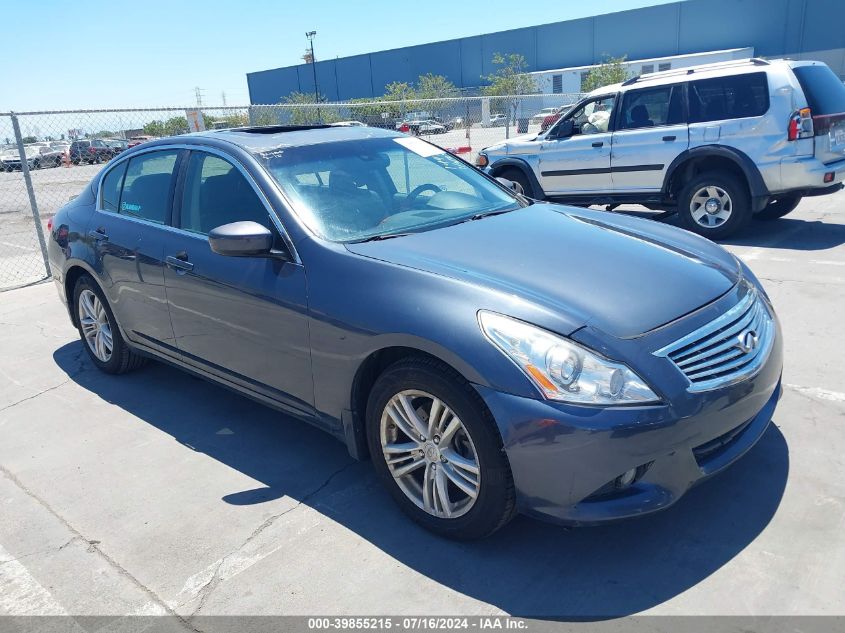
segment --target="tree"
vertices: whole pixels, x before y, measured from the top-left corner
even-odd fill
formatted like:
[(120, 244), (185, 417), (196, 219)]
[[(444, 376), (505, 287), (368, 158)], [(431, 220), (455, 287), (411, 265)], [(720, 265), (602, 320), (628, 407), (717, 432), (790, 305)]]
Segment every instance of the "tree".
[(623, 82), (629, 78), (629, 74), (624, 65), (627, 56), (623, 56), (616, 58), (606, 56), (603, 62), (599, 65), (593, 68), (582, 81), (581, 91), (588, 92), (609, 85)]
[(29, 144), (37, 142), (37, 137), (33, 136), (26, 136), (22, 138), (22, 142), (25, 144)]
[(180, 135), (188, 132), (188, 125), (187, 118), (178, 116), (170, 118), (166, 121), (157, 120), (151, 121), (143, 126), (143, 133), (147, 135), (160, 137)]
[(166, 136), (164, 129), (164, 123), (159, 120), (155, 120), (147, 123), (143, 126), (143, 134), (150, 136), (155, 136), (157, 137)]
[(110, 131), (106, 130), (101, 130), (92, 135), (93, 138), (108, 138), (114, 135), (114, 133)]
[(444, 76), (428, 73), (419, 76), (416, 85), (416, 98), (421, 99), (441, 99), (456, 96), (458, 91), (455, 85)]
[(481, 77), (490, 84), (483, 88), (483, 93), (488, 96), (505, 96), (530, 94), (536, 92), (536, 83), (533, 77), (526, 72), (528, 65), (524, 55), (513, 53), (505, 55), (496, 52), (493, 57), (492, 62), (499, 67), (493, 74)]
[(282, 109), (290, 114), (290, 123), (297, 125), (306, 125), (320, 123), (331, 123), (341, 120), (337, 106), (321, 105), (327, 99), (322, 95), (318, 95), (319, 102), (315, 104), (315, 99), (313, 94), (294, 91), (282, 100), (281, 104), (294, 107)]

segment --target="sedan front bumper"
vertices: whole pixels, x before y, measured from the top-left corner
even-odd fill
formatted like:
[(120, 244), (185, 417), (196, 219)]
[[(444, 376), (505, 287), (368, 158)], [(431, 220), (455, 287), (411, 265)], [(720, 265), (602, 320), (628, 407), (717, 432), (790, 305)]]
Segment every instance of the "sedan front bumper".
[[(591, 524), (647, 514), (671, 506), (694, 484), (726, 468), (753, 447), (767, 429), (781, 392), (781, 347), (779, 339), (761, 370), (748, 380), (714, 391), (693, 394), (679, 407), (671, 403), (654, 406), (611, 407), (585, 407), (516, 396), (481, 386), (475, 386), (497, 421), (514, 478), (520, 512), (567, 524)], [(630, 469), (636, 469), (639, 477), (629, 488), (616, 490), (611, 483)]]

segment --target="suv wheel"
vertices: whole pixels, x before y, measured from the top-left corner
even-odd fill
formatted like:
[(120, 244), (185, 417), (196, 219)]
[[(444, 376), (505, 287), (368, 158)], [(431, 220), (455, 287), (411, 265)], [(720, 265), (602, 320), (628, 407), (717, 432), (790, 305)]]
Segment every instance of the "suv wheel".
[(535, 198), (535, 193), (529, 180), (521, 170), (513, 168), (503, 170), (499, 176), (518, 184), (516, 191), (524, 195), (529, 198)]
[(94, 364), (101, 370), (110, 374), (123, 374), (144, 364), (145, 358), (130, 349), (122, 338), (111, 309), (101, 290), (90, 276), (82, 275), (77, 281), (74, 291), (74, 301), (73, 305), (77, 312), (77, 326), (86, 351)]
[(424, 527), (443, 536), (464, 539), (480, 538), (489, 535), (507, 523), (515, 513), (515, 492), (511, 473), (494, 420), (473, 388), (450, 368), (433, 359), (415, 358), (400, 361), (387, 368), (376, 381), (368, 400), (366, 419), (368, 444), (377, 474), (403, 511)]
[(678, 213), (685, 227), (689, 230), (711, 239), (720, 239), (726, 237), (743, 227), (750, 220), (750, 198), (746, 187), (734, 175), (724, 172), (707, 172), (696, 177), (685, 186), (678, 199)]
[(772, 220), (780, 218), (786, 215), (795, 209), (802, 199), (802, 195), (792, 194), (786, 194), (776, 197), (761, 211), (753, 216), (762, 220)]

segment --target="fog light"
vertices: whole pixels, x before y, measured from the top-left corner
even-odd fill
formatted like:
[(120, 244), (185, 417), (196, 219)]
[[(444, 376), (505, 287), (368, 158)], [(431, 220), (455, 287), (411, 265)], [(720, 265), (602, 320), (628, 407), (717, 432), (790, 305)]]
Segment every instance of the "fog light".
[(835, 177), (835, 172), (828, 172), (824, 174), (823, 181), (824, 183), (828, 183), (833, 182), (833, 181)]
[(624, 473), (616, 479), (616, 489), (622, 489), (626, 488), (632, 484), (636, 480), (637, 476), (637, 468), (632, 468)]

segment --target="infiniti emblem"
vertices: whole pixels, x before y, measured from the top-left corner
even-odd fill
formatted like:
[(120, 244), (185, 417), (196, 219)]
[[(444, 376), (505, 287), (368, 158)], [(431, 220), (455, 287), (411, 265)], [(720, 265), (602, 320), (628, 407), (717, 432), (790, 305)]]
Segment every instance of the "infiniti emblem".
[(743, 353), (749, 353), (757, 347), (758, 341), (758, 334), (753, 330), (748, 330), (741, 333), (737, 336), (738, 341), (736, 345)]

